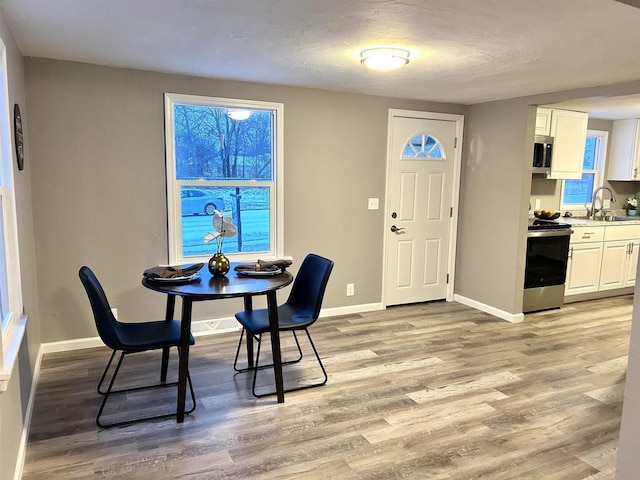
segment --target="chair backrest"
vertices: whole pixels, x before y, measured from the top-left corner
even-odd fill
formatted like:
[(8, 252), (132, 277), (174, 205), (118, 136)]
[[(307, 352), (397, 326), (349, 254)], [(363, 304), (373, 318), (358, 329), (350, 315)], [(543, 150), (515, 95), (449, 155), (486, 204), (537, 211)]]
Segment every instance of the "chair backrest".
[(290, 294), (286, 303), (300, 311), (304, 311), (311, 318), (315, 321), (319, 315), (325, 291), (334, 263), (335, 262), (315, 254), (308, 254), (303, 261), (293, 284)]
[(98, 333), (105, 345), (113, 349), (123, 349), (115, 331), (116, 320), (112, 313), (108, 300), (102, 287), (96, 276), (88, 266), (82, 266), (79, 271), (79, 276), (88, 296), (93, 313)]

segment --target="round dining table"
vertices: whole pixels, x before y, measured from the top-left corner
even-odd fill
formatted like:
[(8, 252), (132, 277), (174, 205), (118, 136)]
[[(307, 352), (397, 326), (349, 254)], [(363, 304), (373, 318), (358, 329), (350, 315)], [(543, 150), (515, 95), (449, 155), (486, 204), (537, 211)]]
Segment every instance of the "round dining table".
[[(276, 291), (292, 283), (294, 277), (287, 270), (275, 275), (263, 272), (254, 272), (253, 275), (234, 271), (235, 263), (232, 263), (230, 271), (224, 276), (218, 277), (211, 274), (206, 267), (201, 269), (197, 278), (187, 282), (159, 280), (143, 277), (142, 285), (147, 288), (167, 295), (165, 319), (170, 320), (174, 318), (175, 298), (181, 296), (182, 302), (178, 378), (177, 411), (177, 423), (184, 422), (192, 315), (192, 306), (193, 302), (242, 297), (244, 301), (244, 308), (249, 312), (252, 308), (252, 297), (259, 295), (266, 295), (268, 312), (276, 394), (278, 403), (284, 403), (284, 392)], [(167, 370), (169, 352), (166, 348), (163, 352), (161, 380), (165, 382)], [(253, 363), (253, 344), (250, 338), (247, 338), (247, 352), (250, 367)]]

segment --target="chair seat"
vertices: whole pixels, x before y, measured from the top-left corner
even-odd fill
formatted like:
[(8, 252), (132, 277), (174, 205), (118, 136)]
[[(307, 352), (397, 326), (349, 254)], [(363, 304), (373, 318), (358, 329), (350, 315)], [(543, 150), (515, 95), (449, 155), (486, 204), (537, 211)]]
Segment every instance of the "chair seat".
[[(140, 351), (156, 349), (166, 347), (180, 346), (180, 321), (176, 320), (168, 321), (160, 321), (129, 323), (118, 322), (115, 326), (116, 333), (123, 349), (130, 351)], [(190, 334), (190, 345), (194, 345), (195, 341), (193, 336)]]
[[(278, 307), (279, 330), (284, 330), (303, 329), (310, 325), (314, 322), (313, 313), (306, 310), (297, 309), (287, 304)], [(268, 309), (258, 309), (256, 310), (239, 312), (235, 314), (236, 319), (253, 335), (265, 333), (269, 331)]]

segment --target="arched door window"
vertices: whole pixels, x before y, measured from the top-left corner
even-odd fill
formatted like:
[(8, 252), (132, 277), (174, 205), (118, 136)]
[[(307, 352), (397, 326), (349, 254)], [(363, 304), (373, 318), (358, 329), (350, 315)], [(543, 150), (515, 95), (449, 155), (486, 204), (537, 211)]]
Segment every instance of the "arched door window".
[(421, 158), (435, 160), (446, 160), (446, 156), (443, 148), (439, 140), (428, 134), (418, 134), (411, 139), (404, 147), (402, 157), (404, 159), (414, 159)]

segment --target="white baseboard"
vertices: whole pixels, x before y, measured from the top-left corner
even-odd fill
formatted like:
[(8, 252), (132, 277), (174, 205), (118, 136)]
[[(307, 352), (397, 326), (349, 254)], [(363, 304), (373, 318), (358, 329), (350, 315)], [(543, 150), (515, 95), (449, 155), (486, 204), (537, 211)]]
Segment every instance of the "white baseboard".
[(77, 350), (81, 349), (98, 347), (105, 345), (99, 337), (87, 337), (89, 338), (76, 339), (54, 342), (44, 343), (40, 346), (43, 354), (60, 352)]
[(374, 311), (384, 310), (386, 307), (381, 303), (372, 303), (368, 304), (364, 304), (340, 307), (335, 307), (326, 309), (322, 309), (320, 313), (320, 317), (327, 317), (345, 315), (355, 314), (367, 312)]
[[(103, 346), (104, 344), (99, 337), (86, 337), (88, 338), (76, 339), (56, 342), (42, 343), (40, 350), (40, 355), (44, 354), (69, 351)], [(371, 311), (384, 310), (382, 303), (372, 303), (370, 304), (365, 304), (342, 307), (336, 307), (321, 310), (320, 317), (326, 317), (362, 313)], [(211, 334), (222, 333), (228, 331), (233, 331), (238, 329), (224, 329), (205, 331), (208, 329), (202, 329), (203, 331), (194, 332), (194, 336), (201, 336)], [(223, 317), (205, 320), (199, 320), (193, 324), (216, 322), (224, 322), (229, 320), (233, 317)]]
[(482, 303), (466, 297), (456, 294), (455, 293), (454, 298), (455, 301), (490, 314), (512, 323), (518, 323), (524, 321), (524, 313), (513, 314)]
[(29, 397), (26, 409), (21, 438), (13, 480), (21, 480), (23, 472), (31, 420), (33, 412), (36, 389), (39, 378), (40, 369), (44, 352), (41, 344), (36, 357)]

